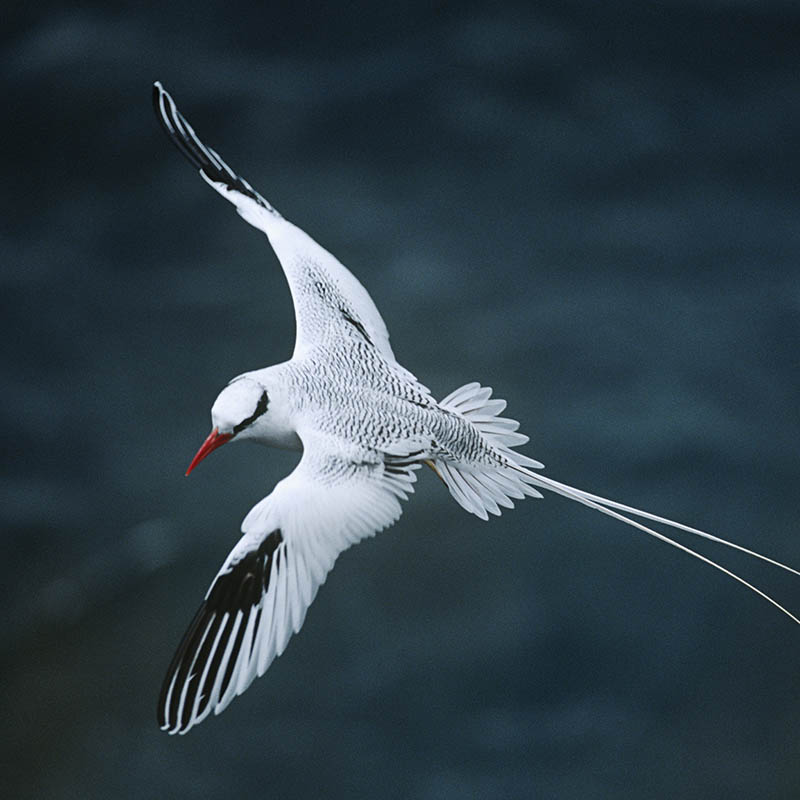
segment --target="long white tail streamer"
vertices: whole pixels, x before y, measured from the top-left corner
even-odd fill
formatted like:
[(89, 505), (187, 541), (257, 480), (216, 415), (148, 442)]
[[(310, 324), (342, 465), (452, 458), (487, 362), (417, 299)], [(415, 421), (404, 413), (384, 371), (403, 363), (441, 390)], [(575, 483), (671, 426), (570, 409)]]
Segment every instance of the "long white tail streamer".
[(612, 508), (673, 527), (707, 539), (737, 550), (794, 574), (800, 576), (800, 571), (778, 561), (757, 552), (748, 549), (742, 546), (690, 526), (614, 501), (575, 488), (543, 476), (537, 476), (553, 485), (580, 495), (585, 498), (608, 508)]
[(688, 554), (713, 567), (763, 598), (800, 626), (800, 619), (789, 611), (770, 596), (727, 568), (673, 539), (636, 521), (614, 509), (623, 510), (633, 515), (659, 522), (688, 532), (738, 550), (800, 576), (800, 571), (736, 544), (683, 524), (577, 489), (521, 467), (514, 468), (524, 474), (530, 483), (580, 503), (634, 527)]

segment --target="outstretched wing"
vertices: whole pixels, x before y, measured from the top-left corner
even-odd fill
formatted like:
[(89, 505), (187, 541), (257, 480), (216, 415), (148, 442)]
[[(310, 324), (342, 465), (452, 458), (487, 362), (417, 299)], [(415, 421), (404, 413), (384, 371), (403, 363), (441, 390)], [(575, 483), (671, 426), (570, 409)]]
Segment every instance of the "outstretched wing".
[(284, 270), (293, 298), (297, 330), (295, 356), (316, 344), (341, 345), (349, 349), (354, 342), (374, 347), (388, 359), (395, 361), (385, 323), (366, 290), (347, 268), (303, 231), (285, 219), (257, 192), (225, 163), (216, 152), (202, 143), (161, 84), (156, 81), (153, 95), (154, 107), (162, 126), (172, 141), (212, 187), (236, 206), (237, 212), (248, 222), (266, 234)]
[(371, 536), (395, 522), (401, 514), (400, 500), (412, 492), (417, 464), (351, 446), (317, 435), (303, 437), (305, 452), (296, 469), (247, 515), (241, 527), (244, 533), (216, 577), (172, 660), (159, 698), (158, 717), (162, 730), (183, 734), (213, 711), (218, 714), (268, 668), (273, 659), (283, 652), (292, 633), (300, 630), (307, 610), (340, 552), (367, 536)]

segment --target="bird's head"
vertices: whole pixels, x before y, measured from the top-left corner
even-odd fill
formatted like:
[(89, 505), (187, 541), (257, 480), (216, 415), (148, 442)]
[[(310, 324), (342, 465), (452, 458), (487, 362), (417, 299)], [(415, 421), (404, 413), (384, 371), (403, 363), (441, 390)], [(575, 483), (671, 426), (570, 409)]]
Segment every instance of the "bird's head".
[(264, 422), (269, 404), (269, 396), (266, 388), (262, 383), (248, 376), (242, 376), (234, 380), (219, 394), (212, 407), (212, 431), (197, 452), (187, 470), (186, 476), (211, 452), (234, 438), (238, 440), (259, 438), (259, 422)]

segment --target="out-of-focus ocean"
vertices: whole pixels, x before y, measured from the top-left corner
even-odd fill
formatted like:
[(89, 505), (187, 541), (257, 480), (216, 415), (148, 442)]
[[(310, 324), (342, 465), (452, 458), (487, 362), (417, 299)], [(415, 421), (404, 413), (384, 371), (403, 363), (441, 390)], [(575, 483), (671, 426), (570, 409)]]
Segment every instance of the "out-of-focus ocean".
[[(4, 349), (0, 398), (3, 635), (0, 640), (4, 796), (16, 798), (228, 798), (233, 796), (356, 798), (791, 798), (800, 795), (800, 628), (720, 573), (611, 520), (551, 495), (484, 523), (459, 508), (431, 473), (424, 474), (398, 525), (342, 555), (285, 654), (231, 708), (182, 737), (169, 738), (156, 727), (155, 702), (169, 660), (250, 507), (294, 467), (296, 455), (252, 447), (223, 448), (186, 480), (182, 472), (208, 431), (210, 403), (232, 375), (289, 358), (295, 331), (289, 293), (269, 245), (206, 186), (164, 137), (151, 111), (151, 82), (161, 80), (202, 137), (281, 210), (352, 268), (383, 312), (397, 357), (440, 397), (471, 379), (493, 386), (533, 441), (525, 448), (555, 478), (689, 523), (800, 566), (800, 191), (800, 7), (793, 3), (749, 0), (562, 3), (274, 4), (14, 4), (2, 31), (4, 131), (0, 279)], [(698, 546), (800, 611), (800, 580), (702, 541)]]

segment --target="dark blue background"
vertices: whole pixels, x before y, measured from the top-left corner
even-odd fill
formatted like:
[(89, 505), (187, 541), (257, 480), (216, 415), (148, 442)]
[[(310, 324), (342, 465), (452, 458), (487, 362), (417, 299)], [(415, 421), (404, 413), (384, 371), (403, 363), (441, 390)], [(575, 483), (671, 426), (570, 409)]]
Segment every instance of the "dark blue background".
[[(551, 496), (484, 523), (460, 510), (430, 473), (395, 528), (343, 555), (284, 656), (230, 709), (181, 738), (167, 738), (155, 725), (155, 700), (169, 658), (250, 508), (294, 465), (293, 455), (242, 446), (218, 451), (187, 481), (182, 472), (209, 429), (209, 405), (230, 376), (289, 357), (294, 329), (288, 290), (268, 244), (202, 183), (159, 131), (149, 102), (152, 81), (162, 80), (201, 135), (280, 209), (350, 266), (383, 311), (397, 356), (440, 396), (470, 379), (492, 384), (533, 439), (527, 449), (556, 478), (702, 527), (798, 565), (800, 309), (800, 11), (790, 2), (561, 2), (532, 5), (347, 3), (336, 8), (243, 4), (15, 5), (2, 31), (4, 132), (0, 262), (3, 339), (0, 509), (3, 525), (2, 747), (4, 795), (41, 798), (254, 797), (525, 798), (789, 798), (798, 796), (800, 629), (720, 573), (610, 520)], [(799, 580), (707, 543), (702, 547), (799, 610)]]

